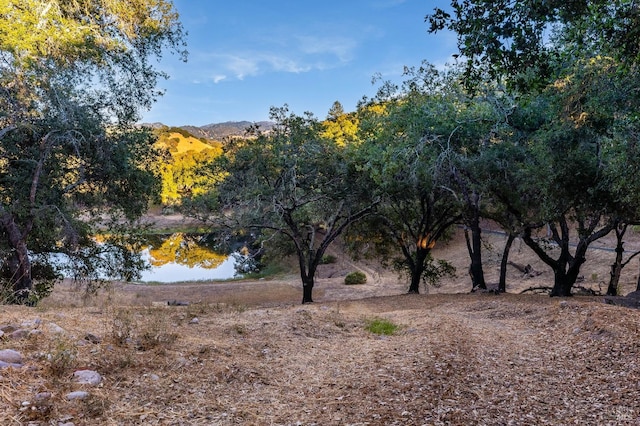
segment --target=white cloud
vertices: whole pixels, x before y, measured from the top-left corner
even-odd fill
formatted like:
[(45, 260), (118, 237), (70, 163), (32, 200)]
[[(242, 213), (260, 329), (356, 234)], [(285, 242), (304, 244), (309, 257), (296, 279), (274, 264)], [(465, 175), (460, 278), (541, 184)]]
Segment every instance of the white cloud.
[(212, 78), (214, 83), (216, 84), (222, 81), (227, 79), (227, 77), (226, 75), (222, 75), (218, 74), (219, 75), (214, 75)]
[(299, 47), (302, 52), (309, 55), (332, 55), (338, 58), (343, 63), (351, 60), (353, 56), (353, 51), (357, 48), (357, 43), (355, 40), (343, 37), (328, 37), (306, 36), (299, 36), (297, 38), (299, 42)]

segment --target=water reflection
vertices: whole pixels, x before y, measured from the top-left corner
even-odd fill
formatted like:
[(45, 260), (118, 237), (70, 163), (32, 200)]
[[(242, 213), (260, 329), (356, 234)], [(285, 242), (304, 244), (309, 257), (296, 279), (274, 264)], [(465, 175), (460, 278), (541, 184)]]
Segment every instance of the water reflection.
[(149, 236), (148, 246), (142, 252), (143, 257), (151, 266), (150, 270), (143, 271), (140, 281), (147, 282), (161, 282), (166, 283), (188, 281), (217, 280), (233, 278), (236, 274), (236, 256), (227, 254), (223, 254), (215, 250), (213, 243), (209, 241), (206, 235), (198, 234), (175, 233), (170, 235), (155, 235)]

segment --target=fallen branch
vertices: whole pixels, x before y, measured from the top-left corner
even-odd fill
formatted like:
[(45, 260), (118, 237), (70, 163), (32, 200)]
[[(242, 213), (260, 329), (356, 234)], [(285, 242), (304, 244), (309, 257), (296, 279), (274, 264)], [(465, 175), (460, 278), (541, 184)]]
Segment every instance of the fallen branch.
[(509, 260), (508, 264), (512, 266), (522, 273), (523, 277), (527, 277), (532, 278), (538, 276), (542, 274), (542, 272), (536, 271), (533, 268), (529, 263), (525, 266), (516, 263)]
[(537, 287), (530, 287), (520, 292), (520, 294), (525, 294), (523, 293), (531, 292), (536, 294), (549, 293), (552, 291), (552, 288), (547, 286), (541, 286)]

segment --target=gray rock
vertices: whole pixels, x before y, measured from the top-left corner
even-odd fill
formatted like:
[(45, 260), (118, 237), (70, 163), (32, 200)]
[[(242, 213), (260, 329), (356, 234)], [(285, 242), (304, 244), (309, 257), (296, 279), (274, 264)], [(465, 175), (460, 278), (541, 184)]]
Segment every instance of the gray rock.
[(56, 324), (52, 322), (53, 323), (48, 323), (47, 326), (48, 331), (55, 334), (64, 334), (65, 332), (65, 330)]
[(35, 399), (34, 397), (36, 403), (42, 403), (47, 401), (51, 399), (52, 395), (52, 393), (50, 392), (40, 392), (35, 395)]
[(0, 326), (0, 331), (2, 331), (5, 333), (9, 334), (13, 332), (18, 329), (18, 327), (14, 325), (4, 325)]
[(10, 349), (3, 349), (5, 350), (0, 350), (0, 361), (5, 361), (3, 362), (10, 363), (21, 364), (23, 361), (23, 357), (21, 353), (17, 351)]
[(9, 337), (14, 340), (20, 340), (25, 339), (30, 336), (30, 331), (26, 329), (17, 329), (9, 334)]
[(102, 377), (98, 372), (91, 370), (80, 370), (75, 372), (74, 373), (74, 381), (79, 384), (85, 384), (95, 386), (99, 385), (102, 381)]
[(86, 399), (89, 395), (89, 393), (85, 391), (75, 391), (67, 394), (66, 394), (65, 398), (68, 400), (79, 400)]
[(0, 361), (0, 369), (5, 368), (13, 367), (14, 368), (20, 368), (24, 365), (16, 363), (9, 363), (2, 361)]

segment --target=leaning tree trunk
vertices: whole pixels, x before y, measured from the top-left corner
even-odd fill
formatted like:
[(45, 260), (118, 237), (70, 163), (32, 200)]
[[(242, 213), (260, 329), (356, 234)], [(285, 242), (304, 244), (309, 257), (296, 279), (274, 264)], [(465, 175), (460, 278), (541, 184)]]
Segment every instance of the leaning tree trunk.
[(503, 252), (500, 268), (500, 275), (498, 287), (498, 292), (502, 293), (506, 292), (506, 275), (507, 271), (508, 259), (510, 251), (512, 244), (516, 237), (513, 233), (509, 233)]
[(28, 231), (22, 233), (11, 214), (5, 214), (0, 218), (0, 222), (6, 233), (8, 238), (8, 242), (12, 250), (12, 255), (9, 260), (8, 265), (10, 276), (10, 284), (12, 288), (11, 303), (26, 303), (30, 292), (33, 286), (31, 271), (31, 265), (26, 242)]

